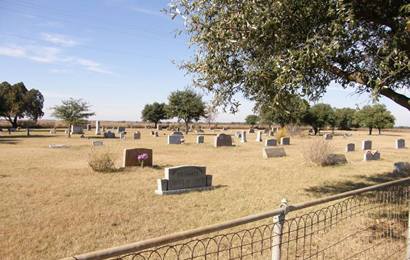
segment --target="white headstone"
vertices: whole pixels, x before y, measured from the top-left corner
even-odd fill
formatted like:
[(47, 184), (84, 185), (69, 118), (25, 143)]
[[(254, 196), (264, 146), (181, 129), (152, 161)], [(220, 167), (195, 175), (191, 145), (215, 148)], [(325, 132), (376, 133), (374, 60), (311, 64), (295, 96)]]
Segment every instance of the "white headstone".
[(257, 131), (256, 140), (256, 142), (262, 142), (262, 135), (263, 131)]

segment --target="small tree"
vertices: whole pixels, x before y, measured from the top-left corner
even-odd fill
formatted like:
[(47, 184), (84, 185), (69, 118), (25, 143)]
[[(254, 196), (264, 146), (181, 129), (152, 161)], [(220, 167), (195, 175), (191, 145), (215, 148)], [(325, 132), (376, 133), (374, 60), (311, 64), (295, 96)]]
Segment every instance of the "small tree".
[(146, 104), (143, 110), (142, 111), (142, 117), (143, 121), (146, 121), (154, 123), (156, 128), (158, 123), (162, 120), (167, 118), (166, 106), (165, 103), (161, 103), (155, 102), (151, 104)]
[(259, 107), (260, 117), (261, 123), (265, 123), (270, 125), (274, 123), (279, 124), (282, 128), (289, 124), (299, 125), (301, 124), (306, 113), (309, 108), (309, 105), (307, 101), (297, 96), (293, 95), (286, 95), (287, 101), (282, 103), (270, 102), (272, 103), (264, 103)]
[(248, 115), (245, 119), (246, 124), (248, 124), (252, 126), (256, 125), (259, 121), (260, 120), (258, 116), (256, 115)]
[(35, 121), (44, 115), (43, 108), (44, 98), (40, 91), (35, 89), (28, 90), (22, 82), (12, 85), (7, 82), (2, 82), (4, 83), (0, 83), (0, 117), (4, 117), (5, 119), (9, 121), (13, 128), (18, 128), (18, 119), (22, 118), (27, 117)]
[(350, 129), (357, 126), (354, 121), (355, 115), (356, 110), (351, 108), (336, 108), (335, 111), (336, 127), (341, 130), (352, 130)]
[(334, 124), (334, 113), (333, 109), (330, 105), (321, 103), (313, 106), (309, 109), (305, 116), (304, 121), (304, 122), (312, 127), (315, 135), (319, 133), (321, 129), (328, 125), (333, 126)]
[[(87, 118), (88, 118), (96, 114), (89, 111), (90, 105), (81, 99), (76, 99), (70, 98), (70, 99), (62, 101), (62, 105), (52, 107), (53, 111), (52, 115), (57, 118), (62, 120), (68, 125), (71, 130), (71, 125), (81, 124), (85, 123)], [(69, 129), (68, 133), (68, 137), (72, 137)]]
[(205, 116), (205, 105), (200, 95), (191, 90), (188, 89), (183, 91), (178, 91), (172, 92), (168, 98), (169, 103), (167, 107), (168, 116), (171, 118), (176, 117), (180, 120), (184, 121), (186, 129), (186, 133), (188, 133), (189, 125), (193, 120), (198, 121), (200, 118)]
[(391, 112), (387, 110), (385, 106), (381, 104), (376, 104), (372, 106), (365, 106), (356, 113), (355, 118), (356, 122), (362, 127), (367, 127), (369, 130), (369, 135), (371, 135), (373, 128), (377, 128), (380, 135), (382, 129), (386, 128), (390, 128), (394, 126), (395, 119)]

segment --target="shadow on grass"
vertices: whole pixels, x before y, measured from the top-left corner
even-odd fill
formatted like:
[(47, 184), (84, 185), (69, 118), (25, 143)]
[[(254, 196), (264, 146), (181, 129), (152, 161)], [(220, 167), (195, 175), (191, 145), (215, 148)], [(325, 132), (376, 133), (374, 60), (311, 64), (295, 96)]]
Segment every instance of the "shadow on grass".
[(14, 144), (14, 145), (18, 143), (19, 142), (21, 141), (17, 140), (12, 140), (4, 138), (1, 138), (0, 136), (0, 144)]
[(168, 167), (172, 167), (172, 165), (168, 164), (164, 164), (162, 165), (153, 165), (152, 168), (158, 170), (164, 169)]
[(13, 139), (20, 138), (46, 138), (53, 137), (55, 136), (45, 135), (35, 135), (33, 134), (29, 136), (25, 135), (12, 135), (0, 136), (0, 140), (4, 138), (5, 139), (9, 139), (9, 138)]
[(330, 183), (326, 183), (322, 185), (306, 188), (305, 191), (313, 195), (313, 196), (320, 197), (328, 195), (332, 195), (341, 193), (362, 188), (368, 187), (374, 185), (396, 180), (407, 177), (410, 177), (410, 172), (395, 173), (391, 172), (385, 172), (385, 173), (372, 176), (363, 176), (365, 175), (356, 176), (357, 181), (342, 181)]

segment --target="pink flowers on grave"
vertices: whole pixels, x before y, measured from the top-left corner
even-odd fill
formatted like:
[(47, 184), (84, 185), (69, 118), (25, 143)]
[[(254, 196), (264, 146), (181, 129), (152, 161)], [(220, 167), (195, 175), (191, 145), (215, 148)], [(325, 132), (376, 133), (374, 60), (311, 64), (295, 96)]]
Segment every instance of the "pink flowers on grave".
[(144, 161), (148, 159), (148, 157), (149, 157), (147, 153), (143, 153), (139, 155), (138, 154), (137, 158), (141, 165), (141, 167), (144, 167)]

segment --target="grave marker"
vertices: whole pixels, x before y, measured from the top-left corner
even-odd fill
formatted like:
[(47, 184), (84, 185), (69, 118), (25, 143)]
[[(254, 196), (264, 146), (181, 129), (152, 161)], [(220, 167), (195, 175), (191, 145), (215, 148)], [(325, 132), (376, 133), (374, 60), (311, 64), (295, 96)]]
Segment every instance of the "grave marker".
[(266, 158), (271, 158), (282, 157), (286, 156), (286, 153), (283, 147), (267, 147), (262, 149), (263, 158), (268, 159)]
[(346, 148), (346, 152), (351, 152), (355, 151), (355, 144), (354, 143), (351, 143), (347, 144)]
[(144, 161), (144, 166), (152, 166), (153, 164), (153, 151), (152, 149), (142, 148), (136, 148), (132, 149), (124, 149), (123, 158), (123, 167), (138, 166), (140, 166), (141, 162), (139, 161), (138, 160), (138, 156), (145, 153), (148, 155), (148, 159)]
[(280, 144), (283, 145), (290, 145), (290, 137), (282, 137), (280, 140)]
[(265, 140), (265, 147), (273, 146), (277, 146), (277, 140), (274, 138), (269, 139)]
[(370, 140), (363, 140), (362, 143), (362, 150), (371, 150), (372, 148), (372, 141)]
[(232, 146), (232, 137), (230, 135), (226, 135), (226, 134), (221, 133), (217, 135), (214, 140), (214, 147), (228, 146)]
[(156, 194), (161, 195), (173, 194), (198, 190), (212, 189), (212, 175), (206, 175), (206, 167), (200, 166), (183, 166), (165, 168), (165, 174), (164, 179), (157, 179), (157, 189), (155, 192)]
[(204, 136), (202, 135), (198, 135), (196, 138), (196, 143), (199, 144), (203, 144), (204, 142)]
[(395, 148), (398, 149), (404, 149), (405, 147), (405, 140), (403, 139), (397, 139), (395, 142)]
[(183, 136), (181, 135), (177, 135), (171, 134), (173, 135), (169, 135), (167, 138), (167, 144), (181, 144), (182, 142), (182, 140)]

